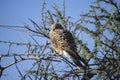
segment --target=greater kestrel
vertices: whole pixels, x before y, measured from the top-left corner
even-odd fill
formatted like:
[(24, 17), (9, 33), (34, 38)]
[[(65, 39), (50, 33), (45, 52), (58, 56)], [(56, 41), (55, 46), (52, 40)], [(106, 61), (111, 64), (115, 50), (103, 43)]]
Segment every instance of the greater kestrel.
[(61, 24), (55, 23), (51, 25), (51, 29), (52, 28), (50, 32), (50, 39), (53, 49), (60, 54), (63, 54), (67, 57), (73, 60), (73, 61), (76, 65), (76, 66), (80, 67), (85, 68), (85, 65), (87, 65), (86, 61), (78, 55), (77, 50), (77, 49), (74, 39), (72, 35), (69, 31), (64, 29)]

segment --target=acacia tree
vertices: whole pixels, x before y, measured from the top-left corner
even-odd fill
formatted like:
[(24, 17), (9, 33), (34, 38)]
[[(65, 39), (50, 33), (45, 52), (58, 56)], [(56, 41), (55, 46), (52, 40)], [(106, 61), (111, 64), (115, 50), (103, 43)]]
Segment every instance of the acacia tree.
[[(42, 19), (42, 23), (39, 25), (34, 21), (31, 18), (30, 20), (33, 24), (34, 28), (28, 25), (26, 25), (22, 27), (15, 26), (11, 28), (11, 27), (7, 26), (7, 28), (14, 29), (14, 28), (18, 30), (24, 31), (31, 35), (31, 38), (34, 40), (35, 44), (29, 43), (31, 42), (25, 43), (14, 42), (6, 41), (0, 41), (0, 42), (5, 44), (9, 44), (9, 48), (6, 54), (2, 54), (0, 55), (0, 59), (1, 63), (2, 63), (3, 59), (7, 57), (8, 58), (12, 58), (12, 62), (4, 66), (1, 64), (0, 66), (0, 77), (4, 76), (4, 70), (8, 69), (11, 66), (15, 66), (22, 80), (30, 79), (33, 80), (42, 80), (40, 79), (49, 80), (68, 80), (70, 79), (75, 80), (79, 80), (81, 79), (86, 80), (94, 78), (99, 80), (104, 79), (109, 79), (107, 80), (116, 79), (120, 79), (120, 26), (119, 28), (120, 22), (120, 3), (114, 0), (96, 0), (94, 6), (93, 3), (90, 7), (90, 10), (85, 14), (81, 14), (80, 18), (76, 21), (71, 21), (71, 16), (67, 16), (65, 15), (65, 11), (66, 7), (65, 6), (65, 2), (63, 3), (62, 10), (60, 10), (58, 6), (54, 5), (53, 8), (54, 12), (51, 12), (51, 10), (47, 10), (45, 6), (46, 6), (46, 2), (43, 2), (41, 12)], [(73, 35), (75, 39), (78, 49), (78, 51), (79, 55), (85, 59), (89, 66), (90, 67), (86, 70), (81, 70), (83, 69), (77, 70), (73, 63), (69, 60), (68, 60), (63, 56), (54, 54), (54, 52), (51, 47), (51, 45), (49, 39), (49, 33), (50, 29), (49, 24), (58, 22), (62, 24), (62, 26), (72, 32)], [(26, 50), (22, 53), (14, 53), (10, 52), (10, 50), (13, 45), (22, 46), (27, 47), (25, 48)], [(23, 62), (26, 61), (31, 61), (31, 65), (29, 69), (25, 71), (24, 72), (20, 70), (18, 64)], [(47, 40), (44, 44), (39, 44), (39, 43), (36, 39), (36, 37), (40, 37)], [(90, 39), (88, 40), (84, 40), (85, 37), (86, 39), (86, 35)], [(102, 5), (107, 5), (110, 7), (105, 7)]]

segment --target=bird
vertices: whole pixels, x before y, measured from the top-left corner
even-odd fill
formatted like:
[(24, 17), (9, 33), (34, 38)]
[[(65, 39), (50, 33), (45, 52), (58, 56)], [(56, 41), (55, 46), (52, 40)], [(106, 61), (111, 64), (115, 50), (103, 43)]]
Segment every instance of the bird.
[(85, 69), (87, 65), (87, 62), (82, 57), (81, 58), (77, 52), (77, 47), (74, 39), (71, 33), (71, 32), (66, 29), (64, 29), (62, 25), (58, 23), (54, 23), (51, 25), (51, 29), (49, 33), (50, 39), (51, 44), (53, 49), (54, 50), (61, 55), (66, 55), (64, 56), (72, 60), (77, 67), (81, 67)]

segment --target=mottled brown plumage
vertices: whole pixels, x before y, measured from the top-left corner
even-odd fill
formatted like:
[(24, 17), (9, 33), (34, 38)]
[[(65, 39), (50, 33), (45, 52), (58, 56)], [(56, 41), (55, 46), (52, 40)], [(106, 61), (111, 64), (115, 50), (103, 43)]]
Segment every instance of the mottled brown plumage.
[[(69, 31), (65, 30), (64, 29), (61, 25), (62, 24), (52, 24), (51, 27), (52, 28), (50, 32), (50, 39), (53, 49), (60, 54), (63, 54), (67, 57), (71, 58), (73, 61), (77, 66), (85, 68), (85, 65), (87, 65), (86, 61), (78, 55), (77, 50), (77, 49), (74, 39), (72, 35)], [(81, 64), (84, 63), (84, 67), (83, 64)], [(81, 62), (82, 60), (82, 63)]]

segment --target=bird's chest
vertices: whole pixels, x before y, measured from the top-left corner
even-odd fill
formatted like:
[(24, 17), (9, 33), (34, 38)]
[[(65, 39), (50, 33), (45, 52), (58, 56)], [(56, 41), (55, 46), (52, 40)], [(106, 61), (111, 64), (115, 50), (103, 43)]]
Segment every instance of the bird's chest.
[(60, 35), (52, 34), (51, 37), (51, 42), (54, 49), (58, 52), (63, 52), (60, 50), (63, 50), (64, 44), (62, 36), (61, 38)]

